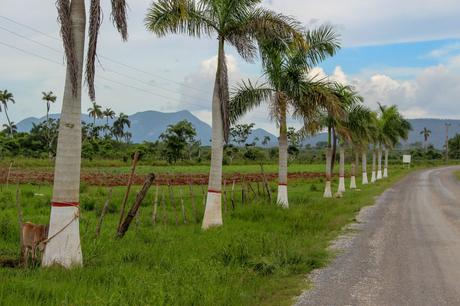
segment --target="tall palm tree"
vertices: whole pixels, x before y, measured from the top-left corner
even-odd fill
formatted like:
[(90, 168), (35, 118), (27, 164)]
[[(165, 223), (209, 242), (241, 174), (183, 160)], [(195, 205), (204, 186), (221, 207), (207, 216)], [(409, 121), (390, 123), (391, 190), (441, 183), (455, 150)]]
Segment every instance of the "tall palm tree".
[(338, 48), (338, 39), (332, 28), (328, 26), (324, 26), (312, 31), (307, 32), (305, 39), (309, 48), (287, 48), (283, 51), (277, 43), (269, 42), (261, 44), (261, 50), (263, 61), (264, 76), (267, 82), (260, 86), (254, 86), (250, 81), (239, 86), (230, 103), (230, 115), (233, 122), (244, 114), (264, 101), (268, 102), (271, 115), (276, 121), (279, 128), (279, 177), (277, 203), (284, 207), (288, 207), (287, 175), (288, 157), (288, 140), (287, 117), (289, 109), (293, 110), (293, 116), (308, 120), (310, 114), (315, 112), (318, 107), (325, 109), (329, 106), (322, 103), (330, 100), (318, 99), (318, 89), (321, 83), (313, 81), (307, 77), (309, 69), (323, 59), (334, 54)]
[[(83, 69), (86, 17), (85, 0), (57, 0), (58, 19), (61, 26), (61, 32), (66, 58), (66, 75), (56, 152), (54, 180), (49, 227), (49, 237), (53, 238), (47, 243), (43, 257), (42, 266), (49, 266), (57, 264), (67, 268), (82, 265), (82, 256), (80, 244), (79, 225), (79, 199), (81, 152), (81, 96)], [(89, 45), (86, 66), (86, 81), (88, 85), (90, 98), (94, 101), (95, 97), (94, 87), (95, 61), (98, 35), (101, 19), (100, 0), (90, 0)], [(127, 38), (125, 9), (126, 5), (125, 0), (112, 0), (112, 19), (123, 39)]]
[(424, 139), (424, 148), (426, 152), (427, 148), (428, 140), (432, 133), (433, 132), (426, 127), (424, 127), (422, 131), (421, 130), (420, 134), (423, 135)]
[(13, 136), (12, 129), (11, 130), (12, 125), (11, 121), (8, 115), (8, 103), (12, 103), (14, 104), (15, 102), (13, 94), (5, 89), (6, 90), (1, 91), (0, 89), (0, 112), (2, 111), (2, 107), (3, 105), (3, 110), (5, 114), (8, 124), (10, 128), (9, 130), (10, 132), (10, 136)]
[(228, 138), (229, 128), (228, 104), (229, 98), (228, 77), (225, 53), (225, 44), (228, 43), (234, 46), (243, 59), (250, 61), (256, 57), (258, 41), (268, 39), (279, 39), (298, 35), (299, 27), (298, 23), (290, 18), (260, 7), (261, 0), (158, 0), (153, 3), (146, 17), (146, 25), (149, 30), (159, 36), (170, 34), (180, 33), (196, 37), (216, 35), (218, 42), (217, 67), (212, 104), (212, 132), (211, 165), (206, 205), (202, 228), (207, 229), (214, 226), (222, 226), (221, 200), (223, 147)]
[(51, 103), (54, 103), (56, 100), (58, 98), (54, 95), (52, 91), (48, 91), (50, 92), (42, 92), (42, 100), (46, 102), (46, 122), (48, 122), (49, 118), (49, 114)]
[(102, 107), (94, 102), (92, 102), (92, 107), (88, 108), (88, 112), (89, 116), (93, 118), (93, 125), (97, 124), (96, 123), (96, 119), (100, 119), (103, 118), (103, 114)]
[[(333, 127), (340, 138), (340, 148), (339, 181), (338, 192), (341, 193), (345, 191), (345, 150), (344, 146), (346, 142), (350, 142), (352, 137), (353, 131), (357, 133), (359, 129), (362, 129), (361, 122), (362, 118), (358, 118), (363, 114), (363, 109), (359, 107), (363, 100), (363, 99), (353, 87), (340, 84), (335, 84), (333, 91), (341, 103), (344, 110), (344, 115), (337, 118), (333, 118), (328, 122), (334, 123)], [(331, 170), (332, 172), (332, 165)]]
[[(359, 164), (359, 153), (365, 154), (365, 150), (367, 150), (367, 145), (372, 133), (372, 127), (371, 123), (372, 117), (372, 113), (369, 108), (368, 108), (363, 105), (359, 104), (353, 106), (348, 113), (347, 128), (350, 132), (349, 144), (355, 153), (355, 158), (351, 166), (351, 174), (350, 189), (356, 189), (356, 170)], [(366, 159), (363, 155), (363, 178), (364, 184), (367, 184)]]
[[(380, 126), (381, 132), (384, 136), (379, 144), (379, 164), (381, 168), (382, 148), (383, 146), (385, 157), (385, 161), (384, 168), (383, 177), (388, 177), (388, 151), (394, 147), (401, 139), (407, 140), (409, 132), (412, 128), (410, 122), (405, 119), (399, 111), (396, 105), (386, 106), (379, 104), (379, 108)], [(377, 178), (379, 178), (379, 170), (377, 173)]]

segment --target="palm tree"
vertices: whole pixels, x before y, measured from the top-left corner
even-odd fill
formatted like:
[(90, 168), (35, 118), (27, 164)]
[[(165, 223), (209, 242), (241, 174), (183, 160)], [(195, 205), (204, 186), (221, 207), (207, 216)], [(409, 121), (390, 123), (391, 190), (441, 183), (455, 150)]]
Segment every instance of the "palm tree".
[(131, 123), (128, 116), (124, 113), (120, 113), (118, 118), (114, 121), (112, 129), (112, 133), (114, 137), (115, 137), (117, 141), (125, 137), (126, 133), (124, 131), (126, 125), (129, 129), (131, 127)]
[(103, 117), (105, 117), (107, 121), (106, 120), (107, 127), (109, 124), (109, 119), (113, 119), (114, 118), (116, 114), (115, 111), (114, 111), (110, 108), (106, 108), (102, 113)]
[(47, 92), (42, 92), (42, 100), (46, 102), (46, 122), (48, 122), (49, 118), (49, 114), (51, 103), (53, 103), (55, 102), (57, 98), (53, 93), (54, 92), (51, 91)]
[(14, 122), (10, 122), (9, 124), (3, 124), (4, 131), (8, 134), (13, 135), (17, 133), (17, 127)]
[[(84, 49), (86, 18), (85, 0), (57, 0), (58, 19), (61, 26), (61, 32), (66, 58), (66, 75), (56, 152), (54, 180), (49, 227), (49, 237), (54, 237), (47, 243), (43, 257), (42, 266), (60, 265), (67, 268), (82, 265), (82, 256), (80, 244), (79, 223), (79, 197), (81, 154), (81, 95), (83, 71)], [(94, 101), (95, 97), (94, 87), (95, 61), (98, 35), (101, 19), (100, 0), (90, 0), (89, 44), (86, 65), (86, 79), (91, 100)], [(113, 21), (124, 40), (127, 38), (125, 9), (126, 5), (125, 0), (113, 0), (112, 5), (112, 15)]]
[(216, 35), (218, 42), (217, 67), (212, 104), (212, 132), (211, 165), (206, 205), (202, 228), (206, 229), (223, 224), (222, 220), (221, 201), (223, 148), (224, 142), (228, 141), (229, 125), (229, 115), (228, 104), (229, 98), (228, 77), (225, 53), (225, 42), (234, 46), (243, 59), (250, 61), (256, 57), (257, 51), (256, 42), (265, 39), (277, 39), (298, 36), (299, 25), (293, 19), (258, 6), (263, 0), (203, 0), (199, 1), (191, 0), (158, 0), (151, 6), (146, 17), (146, 25), (148, 30), (159, 36), (178, 33), (186, 34), (196, 37)]
[(92, 103), (92, 107), (88, 108), (88, 112), (89, 116), (93, 118), (93, 125), (97, 124), (96, 123), (96, 119), (99, 119), (103, 118), (103, 114), (102, 107), (94, 102)]
[(350, 189), (356, 189), (356, 170), (359, 164), (359, 153), (362, 152), (363, 156), (363, 184), (367, 184), (366, 159), (365, 151), (373, 130), (371, 125), (372, 117), (372, 112), (365, 106), (359, 104), (352, 106), (348, 113), (348, 119), (346, 123), (347, 128), (350, 132), (349, 143), (355, 154), (355, 158), (351, 166), (351, 174)]
[(385, 163), (384, 168), (383, 177), (388, 177), (388, 150), (392, 148), (402, 139), (407, 140), (409, 132), (412, 128), (410, 122), (403, 118), (403, 117), (399, 112), (397, 106), (395, 105), (389, 107), (379, 104), (379, 118), (380, 124), (379, 126), (381, 135), (379, 141), (379, 170), (377, 173), (377, 179), (382, 177), (381, 173), (381, 169), (382, 147), (383, 147), (385, 155)]
[(323, 59), (334, 54), (338, 48), (337, 36), (330, 26), (323, 26), (316, 30), (307, 32), (305, 39), (309, 48), (287, 48), (283, 51), (277, 43), (267, 42), (261, 45), (264, 73), (267, 83), (260, 86), (254, 86), (250, 81), (240, 84), (231, 100), (230, 114), (232, 123), (251, 109), (259, 105), (264, 101), (268, 102), (271, 115), (276, 121), (279, 128), (279, 177), (277, 203), (284, 207), (288, 207), (287, 177), (288, 155), (288, 140), (287, 117), (289, 109), (293, 109), (293, 116), (307, 120), (318, 108), (326, 109), (329, 105), (322, 103), (328, 100), (318, 98), (320, 82), (315, 82), (307, 77), (309, 69)]
[(420, 134), (423, 135), (424, 139), (424, 147), (426, 153), (427, 148), (428, 140), (432, 133), (433, 132), (426, 127), (424, 127), (422, 131), (421, 130)]
[(2, 105), (4, 110), (7, 121), (10, 128), (8, 129), (10, 132), (10, 136), (13, 136), (12, 132), (11, 134), (12, 128), (11, 130), (12, 124), (8, 115), (8, 103), (12, 103), (14, 104), (15, 102), (13, 94), (5, 89), (6, 90), (1, 91), (0, 89), (0, 113), (2, 110)]
[(262, 145), (267, 146), (268, 146), (269, 142), (270, 144), (271, 138), (268, 136), (264, 136), (263, 140), (262, 141)]

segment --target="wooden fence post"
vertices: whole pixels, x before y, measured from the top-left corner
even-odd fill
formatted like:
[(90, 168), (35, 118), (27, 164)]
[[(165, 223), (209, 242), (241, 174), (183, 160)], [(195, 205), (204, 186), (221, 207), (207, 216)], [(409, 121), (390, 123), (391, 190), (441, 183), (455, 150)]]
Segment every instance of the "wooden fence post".
[(183, 222), (185, 224), (187, 224), (186, 212), (184, 202), (183, 195), (183, 191), (181, 186), (179, 190), (180, 195), (181, 207), (182, 208)]
[(153, 225), (155, 225), (157, 221), (157, 217), (158, 201), (159, 185), (157, 182), (156, 187), (155, 195), (153, 205), (152, 217), (152, 221)]
[(107, 198), (105, 203), (102, 209), (100, 218), (99, 219), (95, 234), (97, 239), (100, 235), (100, 233), (104, 217), (107, 211), (112, 195), (112, 188), (110, 188), (108, 192)]
[(194, 213), (194, 218), (196, 223), (198, 223), (199, 222), (197, 209), (196, 205), (193, 191), (193, 187), (191, 183), (191, 181), (189, 181), (189, 189), (191, 201), (192, 206)]
[(169, 180), (168, 181), (169, 197), (171, 206), (173, 209), (175, 217), (175, 222), (177, 226), (179, 224), (179, 220), (177, 210), (177, 206), (175, 202), (173, 192), (172, 187)]
[(129, 195), (134, 176), (135, 171), (139, 157), (139, 153), (140, 152), (136, 151), (133, 158), (130, 176), (128, 181), (127, 188), (122, 204), (119, 222), (117, 227), (117, 231), (119, 231), (124, 218), (125, 208)]
[(136, 197), (135, 203), (134, 204), (128, 213), (119, 230), (117, 234), (117, 238), (122, 238), (125, 234), (128, 229), (130, 224), (136, 215), (142, 202), (146, 195), (150, 187), (155, 179), (155, 175), (152, 173), (148, 175), (146, 180), (142, 188), (139, 192)]

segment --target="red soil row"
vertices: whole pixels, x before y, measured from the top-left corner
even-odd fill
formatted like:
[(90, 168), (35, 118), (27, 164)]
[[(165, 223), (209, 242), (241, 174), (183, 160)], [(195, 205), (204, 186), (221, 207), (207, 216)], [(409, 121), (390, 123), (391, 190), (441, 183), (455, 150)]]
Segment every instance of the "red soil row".
[[(52, 183), (54, 175), (52, 172), (32, 170), (15, 169), (10, 172), (9, 184), (41, 184)], [(100, 172), (81, 172), (81, 180), (89, 185), (104, 186), (125, 186), (129, 178), (129, 174), (115, 174)], [(190, 183), (196, 185), (204, 185), (208, 183), (208, 174), (191, 174), (183, 175), (179, 174), (173, 175), (162, 174), (156, 176), (156, 183), (163, 185), (169, 184), (174, 185), (186, 185)], [(237, 183), (244, 181), (253, 182), (259, 182), (263, 181), (263, 176), (259, 173), (251, 173), (247, 174), (236, 173), (225, 175), (224, 178), (229, 185), (233, 180)], [(325, 177), (323, 173), (301, 172), (297, 172), (288, 174), (289, 179), (308, 179)], [(0, 183), (5, 185), (7, 178), (8, 169), (4, 168), (0, 168)], [(146, 175), (134, 175), (134, 185), (140, 185), (144, 182)], [(265, 177), (269, 180), (276, 180), (279, 174), (275, 173), (267, 173)]]

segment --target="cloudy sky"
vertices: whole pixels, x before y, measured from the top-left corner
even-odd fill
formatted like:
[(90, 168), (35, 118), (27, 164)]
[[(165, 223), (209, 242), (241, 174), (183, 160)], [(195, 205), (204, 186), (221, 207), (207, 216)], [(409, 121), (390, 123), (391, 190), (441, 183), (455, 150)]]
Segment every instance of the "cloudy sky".
[[(332, 24), (341, 35), (343, 48), (336, 57), (325, 62), (314, 71), (318, 74), (331, 75), (334, 79), (356, 86), (371, 107), (375, 107), (376, 103), (397, 104), (407, 117), (460, 118), (460, 53), (460, 0), (325, 0), (321, 1), (305, 0), (267, 0), (262, 4), (267, 7), (295, 17), (310, 28), (325, 23)], [(129, 15), (129, 42), (123, 43), (113, 28), (109, 18), (109, 1), (103, 1), (105, 15), (99, 42), (99, 65), (96, 80), (97, 103), (130, 114), (140, 111), (151, 110), (170, 112), (187, 109), (206, 122), (210, 122), (210, 100), (216, 61), (215, 57), (217, 44), (215, 38), (200, 40), (177, 35), (166, 38), (156, 38), (145, 30), (143, 20), (151, 1), (131, 0)], [(9, 107), (12, 120), (16, 122), (28, 116), (44, 116), (45, 105), (41, 100), (41, 92), (51, 90), (59, 96), (58, 102), (52, 106), (52, 112), (59, 112), (64, 78), (63, 53), (58, 34), (59, 29), (56, 19), (55, 1), (18, 0), (0, 0), (0, 89), (7, 89), (15, 94), (16, 104)], [(247, 78), (256, 79), (260, 74), (260, 65), (243, 63), (233, 49), (227, 49), (231, 83)], [(262, 108), (243, 119), (275, 133), (276, 129)], [(91, 105), (86, 96), (83, 101), (83, 112)], [(0, 124), (5, 122), (4, 114), (0, 114)]]

